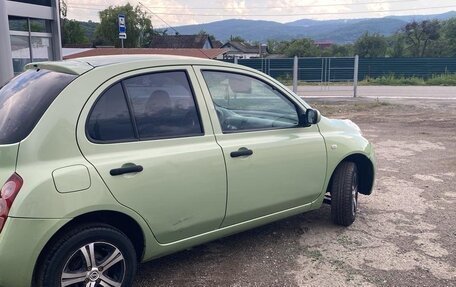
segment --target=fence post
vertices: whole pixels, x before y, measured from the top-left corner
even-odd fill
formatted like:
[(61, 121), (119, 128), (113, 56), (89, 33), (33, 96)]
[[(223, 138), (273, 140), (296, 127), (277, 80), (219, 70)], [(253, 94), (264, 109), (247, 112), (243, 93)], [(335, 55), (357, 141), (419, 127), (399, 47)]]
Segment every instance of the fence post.
[(298, 57), (296, 56), (294, 56), (293, 71), (293, 91), (296, 95), (298, 91)]
[(356, 55), (354, 60), (354, 77), (353, 79), (354, 97), (357, 97), (358, 81), (359, 62), (359, 57), (360, 56)]

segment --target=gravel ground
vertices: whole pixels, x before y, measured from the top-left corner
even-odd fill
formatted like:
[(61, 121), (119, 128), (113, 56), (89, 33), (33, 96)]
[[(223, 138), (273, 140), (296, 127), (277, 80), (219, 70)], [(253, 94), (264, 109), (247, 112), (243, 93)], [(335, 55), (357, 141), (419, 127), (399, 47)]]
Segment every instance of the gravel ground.
[(374, 143), (378, 159), (378, 173), (373, 195), (360, 197), (358, 218), (352, 226), (345, 228), (331, 224), (329, 206), (324, 205), (320, 209), (219, 240), (141, 265), (134, 286), (456, 286), (456, 101), (410, 101), (398, 100), (383, 102), (365, 99), (349, 100), (336, 99), (324, 101), (312, 99), (310, 103), (319, 109), (325, 115), (336, 118), (350, 118), (359, 125), (368, 139)]

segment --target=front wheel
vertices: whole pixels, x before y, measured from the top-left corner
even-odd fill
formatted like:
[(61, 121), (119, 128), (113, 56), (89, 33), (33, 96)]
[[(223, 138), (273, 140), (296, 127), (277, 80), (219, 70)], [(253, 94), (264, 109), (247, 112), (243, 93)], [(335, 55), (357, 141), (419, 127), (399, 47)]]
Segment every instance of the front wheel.
[(342, 162), (337, 168), (334, 175), (330, 192), (331, 194), (331, 213), (332, 221), (336, 224), (344, 226), (350, 226), (355, 220), (357, 211), (358, 199), (358, 172), (356, 164), (352, 162)]
[(131, 242), (127, 236), (120, 231), (108, 225), (100, 224), (91, 224), (77, 227), (64, 234), (53, 245), (47, 255), (41, 263), (42, 267), (38, 275), (37, 286), (83, 287), (112, 286), (131, 286), (136, 269), (137, 263), (135, 250)]

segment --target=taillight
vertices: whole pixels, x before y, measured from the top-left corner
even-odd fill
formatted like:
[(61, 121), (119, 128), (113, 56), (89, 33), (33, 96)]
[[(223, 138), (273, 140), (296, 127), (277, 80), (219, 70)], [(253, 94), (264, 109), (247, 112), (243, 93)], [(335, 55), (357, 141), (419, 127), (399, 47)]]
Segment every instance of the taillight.
[(9, 211), (18, 193), (22, 186), (23, 182), (22, 178), (18, 174), (14, 173), (10, 177), (5, 183), (2, 187), (0, 193), (0, 233), (9, 214)]

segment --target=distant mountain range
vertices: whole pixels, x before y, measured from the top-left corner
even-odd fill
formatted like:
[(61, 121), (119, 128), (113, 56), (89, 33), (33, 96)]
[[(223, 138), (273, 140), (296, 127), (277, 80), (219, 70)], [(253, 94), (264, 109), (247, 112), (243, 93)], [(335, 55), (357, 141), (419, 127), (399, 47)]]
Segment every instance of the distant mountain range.
[(202, 24), (173, 27), (181, 34), (195, 34), (203, 30), (208, 33), (214, 35), (218, 40), (225, 41), (229, 39), (231, 35), (235, 36), (239, 36), (249, 41), (257, 41), (264, 42), (269, 39), (282, 40), (289, 40), (295, 38), (307, 37), (317, 40), (328, 40), (337, 43), (349, 43), (353, 42), (360, 36), (367, 31), (370, 33), (378, 33), (387, 36), (391, 35), (398, 31), (407, 23), (414, 20), (419, 21), (429, 19), (446, 20), (456, 16), (456, 10), (442, 14), (406, 16), (390, 16), (382, 18), (349, 19), (331, 20), (316, 20), (304, 19), (286, 23), (280, 23), (272, 21), (232, 19)]
[[(282, 23), (271, 21), (231, 19), (203, 24), (180, 26), (174, 27), (181, 35), (190, 34), (196, 34), (203, 30), (208, 33), (213, 35), (219, 40), (223, 42), (227, 41), (231, 36), (240, 36), (249, 41), (256, 41), (265, 42), (269, 39), (282, 40), (289, 40), (295, 38), (307, 37), (316, 40), (327, 40), (336, 43), (352, 43), (360, 36), (367, 31), (370, 33), (378, 33), (387, 36), (394, 34), (402, 28), (405, 24), (414, 20), (419, 21), (430, 19), (445, 20), (456, 17), (456, 10), (441, 14), (405, 16), (390, 16), (382, 18), (349, 19), (327, 20), (319, 20), (303, 19), (287, 23)], [(93, 35), (98, 23), (92, 21), (86, 22), (79, 21), (88, 38), (93, 40)], [(167, 32), (171, 34), (171, 28)]]

